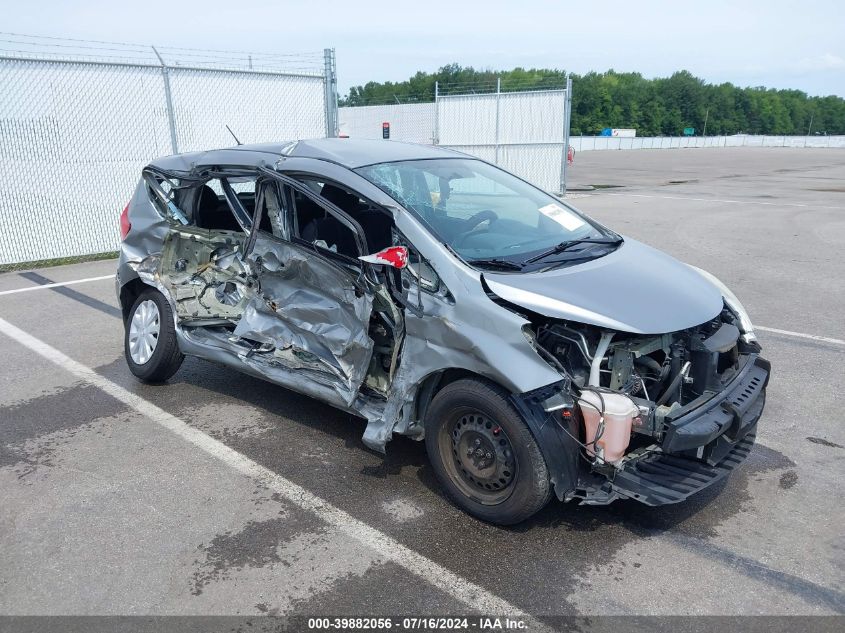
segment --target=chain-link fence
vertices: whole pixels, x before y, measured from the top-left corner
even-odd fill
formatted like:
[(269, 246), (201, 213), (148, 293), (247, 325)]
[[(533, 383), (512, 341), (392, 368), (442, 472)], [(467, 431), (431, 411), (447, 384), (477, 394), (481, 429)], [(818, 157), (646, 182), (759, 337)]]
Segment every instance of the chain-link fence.
[(498, 81), (484, 83), (436, 85), (428, 103), (396, 103), (339, 108), (339, 127), (341, 135), (357, 138), (383, 138), (383, 124), (389, 124), (389, 139), (437, 145), (451, 148), (499, 165), (549, 191), (558, 192), (565, 190), (567, 143), (571, 84), (550, 84), (541, 89), (521, 90), (519, 85), (510, 85), (506, 91)]
[(115, 251), (119, 243), (118, 216), (134, 191), (142, 167), (156, 157), (172, 153), (211, 149), (235, 144), (227, 124), (242, 143), (288, 140), (334, 135), (336, 123), (336, 95), (333, 50), (287, 56), (184, 49), (167, 49), (0, 34), (0, 225), (0, 266)]
[(432, 95), (432, 101), (427, 103), (393, 103), (355, 107), (343, 107), (338, 109), (340, 135), (353, 138), (372, 139), (383, 138), (383, 123), (389, 123), (389, 138), (413, 143), (430, 144), (435, 143), (436, 113)]
[(471, 154), (498, 165), (549, 191), (564, 192), (566, 187), (566, 151), (569, 133), (568, 116), (571, 82), (561, 89), (518, 91), (503, 92), (498, 80), (494, 91), (468, 93), (466, 86), (436, 86), (436, 140), (438, 145)]

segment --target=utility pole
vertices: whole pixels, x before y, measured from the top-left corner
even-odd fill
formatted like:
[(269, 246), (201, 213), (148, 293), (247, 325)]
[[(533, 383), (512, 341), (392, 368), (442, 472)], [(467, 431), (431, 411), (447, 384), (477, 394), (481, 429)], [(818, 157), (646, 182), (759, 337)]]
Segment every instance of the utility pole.
[(706, 111), (702, 136), (706, 138), (706, 131), (707, 123), (709, 115), (709, 106)]
[(171, 146), (173, 154), (178, 154), (177, 133), (176, 135), (175, 119), (169, 73), (169, 69), (162, 57), (154, 46), (151, 47), (160, 63), (164, 85), (166, 110), (169, 126), (171, 142)]
[(324, 92), (325, 112), (326, 134), (326, 138), (333, 138), (338, 136), (338, 119), (337, 86), (336, 67), (335, 52), (333, 48), (326, 48), (324, 51)]
[(499, 76), (497, 79), (496, 95), (495, 110), (495, 155), (494, 164), (499, 165), (499, 141), (500, 143), (499, 134), (500, 110), (501, 86), (501, 79)]
[(439, 81), (435, 81), (435, 89), (434, 96), (435, 100), (434, 105), (434, 124), (433, 141), (433, 145), (439, 145)]
[(560, 187), (560, 193), (565, 196), (567, 185), (567, 168), (568, 152), (570, 136), (571, 108), (571, 103), (572, 83), (571, 76), (567, 76), (564, 100), (563, 146), (561, 156)]

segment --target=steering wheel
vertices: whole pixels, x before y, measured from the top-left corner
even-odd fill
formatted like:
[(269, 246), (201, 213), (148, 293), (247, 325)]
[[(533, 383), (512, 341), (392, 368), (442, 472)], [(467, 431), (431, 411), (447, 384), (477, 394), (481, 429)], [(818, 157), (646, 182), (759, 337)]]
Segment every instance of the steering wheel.
[(482, 210), (463, 221), (463, 229), (453, 241), (451, 246), (456, 247), (461, 246), (465, 240), (471, 235), (477, 226), (486, 221), (495, 222), (500, 218), (493, 210)]

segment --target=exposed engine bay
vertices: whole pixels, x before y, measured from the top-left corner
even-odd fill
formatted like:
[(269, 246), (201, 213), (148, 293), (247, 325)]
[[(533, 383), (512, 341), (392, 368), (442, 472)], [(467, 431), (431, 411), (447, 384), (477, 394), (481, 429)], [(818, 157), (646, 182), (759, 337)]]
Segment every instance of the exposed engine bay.
[(727, 306), (717, 317), (696, 327), (668, 334), (642, 335), (608, 331), (591, 326), (554, 320), (537, 323), (535, 333), (537, 346), (551, 364), (557, 366), (571, 378), (571, 391), (575, 404), (572, 412), (579, 418), (581, 435), (578, 439), (595, 469), (610, 470), (623, 464), (627, 455), (635, 455), (663, 440), (667, 423), (677, 412), (684, 412), (703, 404), (729, 386), (752, 354), (760, 350), (755, 341), (743, 338), (737, 318)]

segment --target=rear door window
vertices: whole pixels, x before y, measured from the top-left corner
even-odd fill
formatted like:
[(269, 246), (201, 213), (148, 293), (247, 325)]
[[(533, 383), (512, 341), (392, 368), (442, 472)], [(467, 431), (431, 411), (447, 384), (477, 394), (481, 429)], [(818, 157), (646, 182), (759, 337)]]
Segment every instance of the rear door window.
[(255, 208), (256, 192), (256, 178), (235, 177), (229, 178), (223, 177), (208, 180), (195, 190), (193, 213), (194, 222), (198, 227), (213, 230), (240, 231), (250, 231)]
[[(292, 213), (294, 235), (301, 240), (313, 245), (322, 250), (355, 259), (360, 255), (365, 254), (359, 246), (363, 236), (358, 234), (355, 227), (350, 225), (349, 218), (353, 218), (358, 211), (362, 202), (358, 196), (338, 186), (313, 179), (297, 179), (318, 197), (307, 195), (304, 191), (291, 187)], [(338, 216), (334, 211), (323, 204), (321, 198), (333, 204), (349, 217), (345, 218)]]
[(189, 224), (189, 219), (183, 210), (182, 203), (186, 196), (179, 179), (167, 177), (160, 173), (145, 169), (142, 173), (149, 197), (154, 207), (162, 217), (183, 225)]

